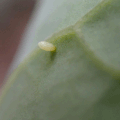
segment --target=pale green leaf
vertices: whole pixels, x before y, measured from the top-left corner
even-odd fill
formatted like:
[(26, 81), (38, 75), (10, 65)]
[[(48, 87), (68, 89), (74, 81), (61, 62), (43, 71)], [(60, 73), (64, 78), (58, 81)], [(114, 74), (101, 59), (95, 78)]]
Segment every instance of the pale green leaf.
[[(120, 120), (120, 86), (119, 82), (120, 78), (119, 71), (120, 67), (119, 66), (120, 61), (119, 56), (119, 41), (120, 38), (119, 33), (119, 29), (120, 13), (119, 15), (120, 7), (120, 0), (105, 0), (97, 6), (73, 26), (67, 28), (51, 36), (47, 41), (53, 43), (56, 47), (56, 51), (52, 52), (47, 52), (37, 47), (31, 54), (17, 69), (12, 75), (6, 85), (3, 92), (0, 102), (0, 120)], [(110, 22), (110, 26), (105, 25)]]

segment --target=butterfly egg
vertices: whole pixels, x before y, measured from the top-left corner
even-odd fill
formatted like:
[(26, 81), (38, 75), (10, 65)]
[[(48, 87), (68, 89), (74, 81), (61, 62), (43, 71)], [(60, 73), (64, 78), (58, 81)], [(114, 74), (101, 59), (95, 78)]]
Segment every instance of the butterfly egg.
[(42, 41), (38, 43), (38, 46), (42, 49), (46, 51), (55, 51), (56, 47), (51, 43), (44, 41)]

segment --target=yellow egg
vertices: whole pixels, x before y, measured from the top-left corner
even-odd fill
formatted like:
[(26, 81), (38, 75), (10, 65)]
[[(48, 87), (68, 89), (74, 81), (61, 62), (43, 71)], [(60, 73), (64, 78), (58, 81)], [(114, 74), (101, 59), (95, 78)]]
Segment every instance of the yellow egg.
[(38, 46), (42, 49), (46, 51), (55, 51), (56, 47), (51, 43), (44, 41), (42, 41), (38, 43)]

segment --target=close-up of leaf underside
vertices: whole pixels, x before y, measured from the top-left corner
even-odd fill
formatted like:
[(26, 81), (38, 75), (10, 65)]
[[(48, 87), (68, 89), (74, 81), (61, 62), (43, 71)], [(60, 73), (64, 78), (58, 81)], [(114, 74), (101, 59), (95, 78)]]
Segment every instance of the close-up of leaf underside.
[(56, 51), (45, 51), (37, 47), (18, 67), (12, 74), (3, 88), (2, 94), (0, 98), (0, 120), (120, 120), (120, 78), (120, 24), (120, 0), (104, 0), (98, 3), (94, 8), (87, 12), (79, 21), (72, 25), (58, 32), (56, 32), (45, 41), (52, 43), (56, 47)]

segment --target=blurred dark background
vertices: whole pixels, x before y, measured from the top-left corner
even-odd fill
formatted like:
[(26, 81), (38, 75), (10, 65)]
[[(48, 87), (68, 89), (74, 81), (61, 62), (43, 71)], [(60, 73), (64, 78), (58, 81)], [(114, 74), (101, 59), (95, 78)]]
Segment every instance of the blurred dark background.
[(2, 85), (3, 81), (5, 78), (5, 76), (12, 61), (19, 45), (23, 34), (29, 20), (34, 9), (36, 2), (36, 0), (0, 0), (0, 86)]

